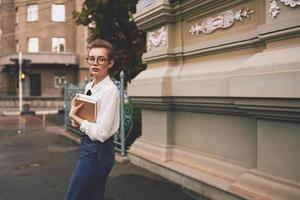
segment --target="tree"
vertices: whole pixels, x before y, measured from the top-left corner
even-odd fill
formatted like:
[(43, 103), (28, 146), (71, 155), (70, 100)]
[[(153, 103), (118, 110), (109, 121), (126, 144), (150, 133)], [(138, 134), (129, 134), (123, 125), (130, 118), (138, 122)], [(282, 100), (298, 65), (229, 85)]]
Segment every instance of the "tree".
[(85, 0), (83, 3), (81, 12), (74, 12), (73, 15), (76, 23), (80, 25), (88, 26), (90, 35), (89, 34), (88, 42), (98, 38), (106, 40), (113, 44), (115, 48), (115, 67), (109, 72), (111, 76), (118, 80), (120, 72), (123, 69), (125, 76), (126, 83), (131, 80), (142, 71), (146, 69), (146, 65), (142, 63), (142, 55), (145, 51), (145, 32), (137, 28), (132, 16), (136, 11), (136, 5), (138, 0)]

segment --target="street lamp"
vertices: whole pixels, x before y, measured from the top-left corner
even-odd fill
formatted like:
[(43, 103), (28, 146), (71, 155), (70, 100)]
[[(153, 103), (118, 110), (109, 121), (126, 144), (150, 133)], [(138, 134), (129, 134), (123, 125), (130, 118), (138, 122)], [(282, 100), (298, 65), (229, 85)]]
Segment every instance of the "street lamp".
[(19, 58), (10, 58), (10, 61), (14, 62), (17, 66), (18, 63), (19, 67), (18, 79), (19, 83), (19, 108), (20, 114), (22, 113), (23, 109), (23, 94), (22, 79), (26, 78), (25, 77), (25, 74), (22, 73), (22, 64), (25, 63), (30, 63), (31, 61), (32, 60), (24, 59), (22, 57), (22, 52), (19, 52), (18, 57)]

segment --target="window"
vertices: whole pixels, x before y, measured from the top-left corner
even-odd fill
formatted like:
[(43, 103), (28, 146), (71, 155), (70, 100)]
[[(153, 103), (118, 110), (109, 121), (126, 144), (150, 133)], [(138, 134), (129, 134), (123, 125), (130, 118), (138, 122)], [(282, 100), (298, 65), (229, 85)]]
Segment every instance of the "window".
[(52, 52), (61, 53), (59, 52), (64, 52), (65, 50), (65, 38), (52, 38)]
[(27, 20), (28, 22), (37, 21), (38, 19), (38, 5), (36, 4), (32, 5), (27, 6)]
[(19, 12), (17, 6), (15, 9), (16, 15), (16, 19), (15, 23), (18, 24), (19, 22)]
[(39, 52), (39, 39), (36, 37), (31, 37), (33, 38), (28, 38), (28, 52), (34, 52), (32, 53), (36, 52)]
[(64, 87), (64, 85), (66, 82), (65, 74), (61, 73), (62, 74), (55, 74), (54, 81), (54, 87), (56, 88), (60, 88)]
[(65, 20), (65, 5), (59, 4), (52, 4), (51, 17), (52, 21), (59, 22), (64, 22)]

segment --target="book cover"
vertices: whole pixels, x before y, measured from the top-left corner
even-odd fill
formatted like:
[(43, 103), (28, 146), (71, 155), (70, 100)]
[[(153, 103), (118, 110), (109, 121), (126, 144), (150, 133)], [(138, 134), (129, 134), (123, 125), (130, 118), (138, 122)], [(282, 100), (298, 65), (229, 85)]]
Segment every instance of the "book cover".
[(75, 105), (79, 105), (79, 104), (83, 103), (83, 106), (79, 109), (78, 114), (79, 117), (83, 119), (87, 120), (91, 122), (96, 122), (97, 114), (97, 100), (94, 98), (93, 97), (82, 94), (76, 94)]

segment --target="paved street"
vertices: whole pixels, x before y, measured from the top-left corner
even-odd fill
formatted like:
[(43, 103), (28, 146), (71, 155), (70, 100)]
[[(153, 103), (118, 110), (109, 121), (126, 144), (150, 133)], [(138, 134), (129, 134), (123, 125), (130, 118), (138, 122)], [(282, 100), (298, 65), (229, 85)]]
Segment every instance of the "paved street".
[[(70, 176), (79, 153), (79, 147), (77, 143), (57, 133), (57, 125), (62, 125), (61, 121), (64, 117), (60, 116), (48, 116), (45, 122), (41, 116), (27, 116), (23, 117), (9, 116), (0, 116), (0, 200), (58, 200), (63, 199), (68, 182)], [(148, 171), (128, 163), (116, 163), (110, 175), (108, 182), (106, 196), (106, 200), (205, 200), (205, 198), (199, 196), (167, 180)], [(48, 129), (44, 129), (47, 125)]]

